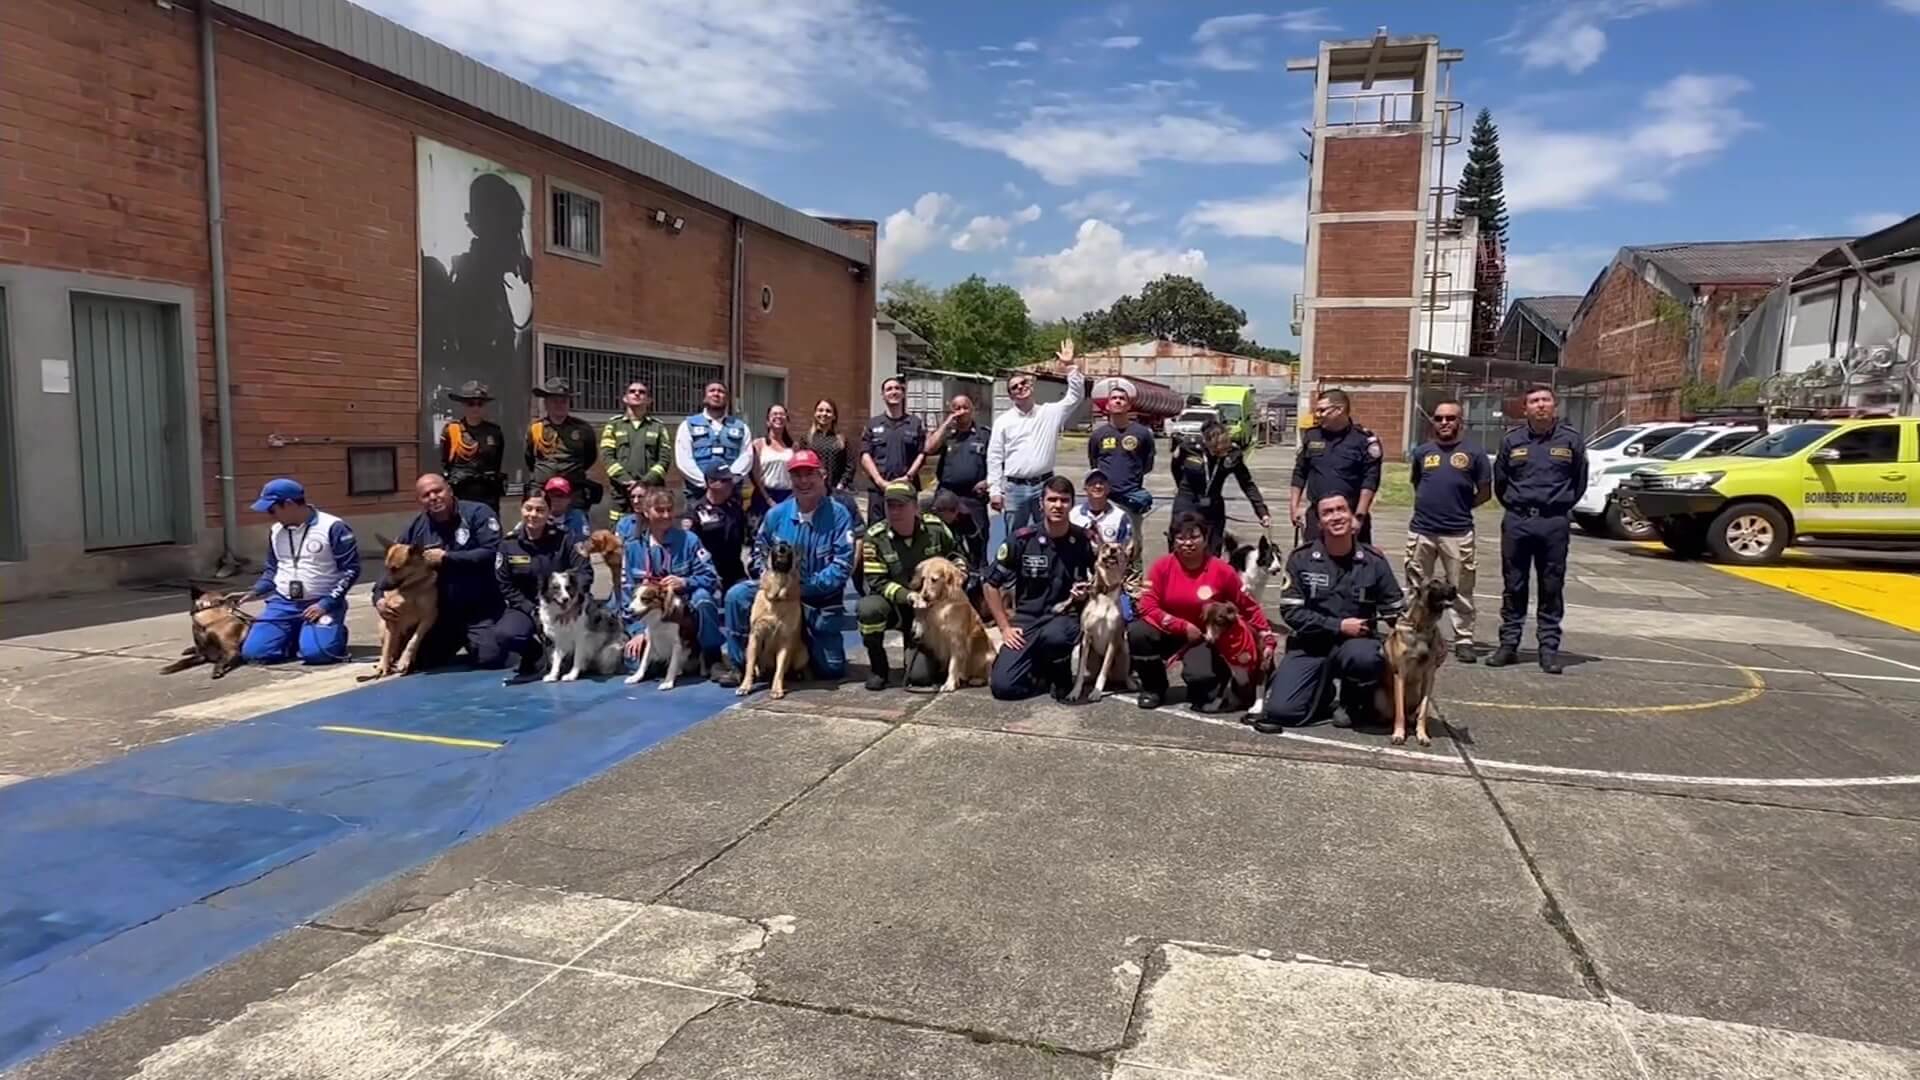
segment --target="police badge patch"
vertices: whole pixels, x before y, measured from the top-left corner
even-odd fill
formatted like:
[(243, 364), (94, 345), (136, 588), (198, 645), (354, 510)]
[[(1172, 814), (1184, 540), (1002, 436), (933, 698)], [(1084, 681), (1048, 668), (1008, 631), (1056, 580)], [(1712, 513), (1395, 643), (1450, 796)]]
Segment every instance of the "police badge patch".
[(1382, 448), (1377, 438), (1369, 438), (1367, 448), (1368, 456), (1373, 459), (1380, 459), (1383, 453)]
[(1139, 441), (1136, 435), (1127, 435), (1121, 440), (1121, 445), (1124, 450), (1130, 452), (1135, 451), (1139, 445)]
[(1456, 451), (1450, 457), (1449, 462), (1453, 468), (1464, 470), (1468, 468), (1470, 463), (1469, 455), (1464, 452)]

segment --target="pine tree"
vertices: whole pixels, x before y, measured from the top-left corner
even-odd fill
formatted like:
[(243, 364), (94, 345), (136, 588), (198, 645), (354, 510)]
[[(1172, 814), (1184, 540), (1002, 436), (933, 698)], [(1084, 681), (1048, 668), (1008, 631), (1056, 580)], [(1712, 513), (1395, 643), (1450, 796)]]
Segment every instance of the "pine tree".
[(1489, 111), (1483, 108), (1478, 114), (1472, 131), (1468, 159), (1462, 174), (1457, 201), (1460, 213), (1479, 218), (1481, 235), (1496, 236), (1504, 247), (1508, 232), (1508, 217), (1504, 195), (1504, 175), (1499, 153), (1498, 130)]

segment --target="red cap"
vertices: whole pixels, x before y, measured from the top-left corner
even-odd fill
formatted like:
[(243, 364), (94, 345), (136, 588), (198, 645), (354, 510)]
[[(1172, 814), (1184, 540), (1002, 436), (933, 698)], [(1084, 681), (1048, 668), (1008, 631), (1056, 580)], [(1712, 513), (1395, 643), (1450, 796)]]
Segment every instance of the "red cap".
[(572, 487), (569, 481), (562, 477), (552, 477), (543, 486), (543, 491), (568, 496), (572, 495)]
[(802, 469), (820, 470), (823, 468), (821, 460), (817, 453), (810, 449), (800, 449), (795, 452), (790, 459), (788, 465), (789, 472)]

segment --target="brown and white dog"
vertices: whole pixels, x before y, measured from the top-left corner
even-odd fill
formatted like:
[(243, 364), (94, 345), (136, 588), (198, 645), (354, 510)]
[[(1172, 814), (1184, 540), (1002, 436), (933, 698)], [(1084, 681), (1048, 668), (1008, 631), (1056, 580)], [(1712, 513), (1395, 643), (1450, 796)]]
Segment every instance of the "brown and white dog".
[[(1092, 702), (1103, 697), (1109, 678), (1118, 679), (1123, 689), (1130, 670), (1130, 653), (1127, 641), (1127, 627), (1119, 600), (1129, 567), (1130, 548), (1123, 544), (1100, 543), (1096, 552), (1093, 578), (1086, 604), (1081, 613), (1081, 639), (1079, 653), (1079, 677), (1072, 696), (1077, 700), (1085, 692), (1089, 679), (1093, 677)], [(1093, 674), (1097, 662), (1098, 675)]]
[(1429, 715), (1438, 712), (1431, 699), (1438, 671), (1448, 655), (1440, 630), (1441, 618), (1457, 599), (1457, 588), (1445, 582), (1430, 580), (1412, 592), (1406, 612), (1402, 614), (1384, 642), (1385, 670), (1375, 693), (1375, 709), (1378, 716), (1393, 715), (1391, 743), (1398, 746), (1406, 741), (1407, 712), (1411, 706), (1416, 715), (1416, 738), (1421, 746), (1431, 745), (1428, 729)]
[(639, 585), (629, 606), (629, 611), (641, 621), (644, 638), (636, 669), (625, 681), (629, 684), (641, 683), (655, 663), (665, 658), (666, 671), (657, 689), (664, 691), (673, 689), (690, 656), (695, 674), (702, 670), (702, 656), (698, 638), (698, 616), (678, 593), (663, 586), (656, 580), (648, 579)]
[(191, 588), (190, 599), (193, 645), (184, 651), (181, 658), (163, 668), (160, 674), (171, 674), (204, 663), (213, 665), (211, 678), (219, 679), (242, 662), (241, 649), (251, 622), (238, 608), (242, 594), (210, 592), (196, 586)]
[(997, 650), (966, 593), (966, 573), (959, 565), (943, 557), (930, 557), (917, 564), (911, 582), (910, 604), (915, 609), (916, 637), (919, 647), (933, 662), (946, 664), (947, 676), (941, 690), (949, 693), (963, 686), (986, 685)]
[(1202, 712), (1230, 712), (1238, 702), (1252, 702), (1246, 710), (1250, 715), (1264, 715), (1266, 691), (1273, 675), (1274, 653), (1266, 650), (1256, 629), (1244, 619), (1239, 609), (1231, 602), (1213, 601), (1202, 608), (1202, 628), (1205, 642), (1213, 651), (1219, 665), (1223, 668), (1214, 701), (1199, 704)]
[(423, 642), (437, 620), (438, 613), (437, 568), (429, 562), (423, 546), (397, 544), (376, 535), (376, 539), (385, 549), (385, 570), (384, 591), (376, 609), (381, 618), (381, 652), (375, 673), (360, 680), (375, 679), (391, 674), (405, 675), (411, 670)]
[(577, 547), (581, 554), (591, 559), (597, 556), (609, 570), (612, 580), (617, 586), (622, 579), (624, 567), (624, 544), (612, 530), (601, 529), (592, 531)]
[(769, 555), (751, 611), (749, 638), (745, 652), (742, 679), (736, 693), (743, 697), (753, 690), (761, 663), (771, 663), (773, 670), (770, 697), (776, 700), (785, 697), (788, 673), (805, 674), (810, 664), (804, 636), (804, 619), (796, 553), (790, 544), (777, 543)]

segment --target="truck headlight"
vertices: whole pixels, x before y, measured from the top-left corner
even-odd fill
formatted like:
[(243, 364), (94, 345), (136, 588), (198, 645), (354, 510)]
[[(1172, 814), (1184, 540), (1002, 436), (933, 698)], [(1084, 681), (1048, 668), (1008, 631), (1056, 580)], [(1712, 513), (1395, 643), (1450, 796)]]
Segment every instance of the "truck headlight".
[(1709, 488), (1724, 476), (1724, 472), (1693, 472), (1671, 475), (1665, 478), (1667, 486), (1674, 490), (1689, 491), (1699, 491)]

